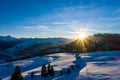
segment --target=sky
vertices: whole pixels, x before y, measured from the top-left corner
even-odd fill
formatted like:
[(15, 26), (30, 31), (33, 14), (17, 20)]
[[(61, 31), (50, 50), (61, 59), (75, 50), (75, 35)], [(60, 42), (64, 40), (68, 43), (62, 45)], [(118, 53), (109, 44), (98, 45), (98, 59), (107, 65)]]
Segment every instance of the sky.
[(79, 32), (87, 32), (88, 35), (91, 35), (97, 33), (120, 33), (120, 0), (0, 0), (0, 35), (10, 35), (16, 37), (36, 37), (40, 38), (57, 37), (74, 38), (78, 36)]

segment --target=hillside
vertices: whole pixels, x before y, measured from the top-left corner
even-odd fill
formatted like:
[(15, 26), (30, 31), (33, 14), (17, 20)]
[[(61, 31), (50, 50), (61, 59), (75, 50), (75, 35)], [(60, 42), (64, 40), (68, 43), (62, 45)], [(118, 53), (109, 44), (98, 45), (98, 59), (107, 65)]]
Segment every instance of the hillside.
[(110, 34), (107, 33), (103, 34), (95, 34), (91, 36), (89, 36), (82, 40), (80, 39), (78, 39), (69, 44), (64, 47), (68, 52), (77, 52), (82, 53), (86, 52), (101, 51), (117, 50), (120, 50), (120, 34)]
[[(31, 80), (30, 75), (31, 75), (31, 72), (34, 72), (35, 75), (33, 79), (32, 80), (99, 80), (119, 80), (120, 78), (120, 72), (119, 68), (120, 64), (120, 51), (108, 51), (106, 52), (94, 52), (88, 53), (84, 55), (85, 54), (80, 54), (81, 58), (81, 59), (76, 60), (75, 55), (75, 54), (64, 53), (60, 53), (48, 55), (45, 56), (32, 58), (24, 60), (17, 61), (3, 64), (0, 64), (0, 78), (3, 80), (9, 80), (14, 70), (15, 66), (19, 65), (22, 72), (22, 74), (25, 80), (26, 79)], [(50, 76), (45, 77), (45, 78), (40, 75), (41, 66), (44, 64), (46, 65), (50, 63), (54, 68), (55, 72), (55, 76), (52, 77)], [(70, 74), (66, 74), (66, 70), (69, 68), (71, 69), (71, 73)], [(60, 73), (60, 71), (65, 71), (61, 76), (59, 75)], [(70, 67), (70, 65), (74, 65), (74, 68)], [(80, 66), (76, 67), (77, 62)], [(88, 70), (88, 74), (86, 68), (86, 66)], [(88, 76), (89, 74), (89, 78)]]

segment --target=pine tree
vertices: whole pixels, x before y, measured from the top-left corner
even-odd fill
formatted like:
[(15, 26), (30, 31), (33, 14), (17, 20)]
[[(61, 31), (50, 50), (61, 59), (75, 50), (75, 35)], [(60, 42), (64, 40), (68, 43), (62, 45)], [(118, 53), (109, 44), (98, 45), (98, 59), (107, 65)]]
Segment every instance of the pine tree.
[(47, 72), (46, 67), (44, 64), (41, 69), (41, 75), (42, 77), (46, 77), (47, 76)]
[(31, 73), (31, 78), (34, 78), (34, 72)]
[(51, 65), (49, 63), (48, 66), (48, 74), (50, 74)]
[(76, 66), (77, 68), (81, 66), (79, 65), (78, 63)]
[(49, 75), (50, 74), (52, 76), (54, 76), (54, 71), (53, 67), (51, 67)]
[(18, 66), (16, 66), (14, 73), (12, 75), (11, 80), (23, 80), (23, 78), (21, 74), (20, 67)]
[(67, 71), (67, 74), (70, 74), (71, 72), (71, 70), (69, 68)]
[(60, 76), (63, 75), (63, 71), (60, 71)]
[(75, 69), (73, 64), (69, 66), (72, 67), (70, 68)]

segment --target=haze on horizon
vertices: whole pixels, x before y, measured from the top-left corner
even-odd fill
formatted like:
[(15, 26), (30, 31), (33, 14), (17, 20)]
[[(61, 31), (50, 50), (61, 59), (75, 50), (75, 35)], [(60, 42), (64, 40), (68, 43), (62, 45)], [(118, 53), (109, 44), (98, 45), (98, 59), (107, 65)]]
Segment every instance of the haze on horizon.
[(57, 37), (76, 38), (79, 34), (81, 32), (87, 32), (88, 36), (89, 35), (97, 33), (120, 33), (120, 0), (0, 0), (0, 35), (10, 35), (16, 37), (37, 37), (42, 38), (53, 37)]

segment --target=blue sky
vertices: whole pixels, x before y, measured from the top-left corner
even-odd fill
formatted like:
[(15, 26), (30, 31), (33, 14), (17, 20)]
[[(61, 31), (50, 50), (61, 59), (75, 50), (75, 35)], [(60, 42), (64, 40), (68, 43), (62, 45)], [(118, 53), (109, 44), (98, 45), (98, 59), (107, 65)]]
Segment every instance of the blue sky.
[(85, 31), (89, 34), (100, 33), (120, 33), (120, 0), (0, 0), (0, 35), (11, 35), (15, 37), (39, 37), (43, 38), (50, 37), (60, 37), (73, 38), (77, 37), (79, 32)]

